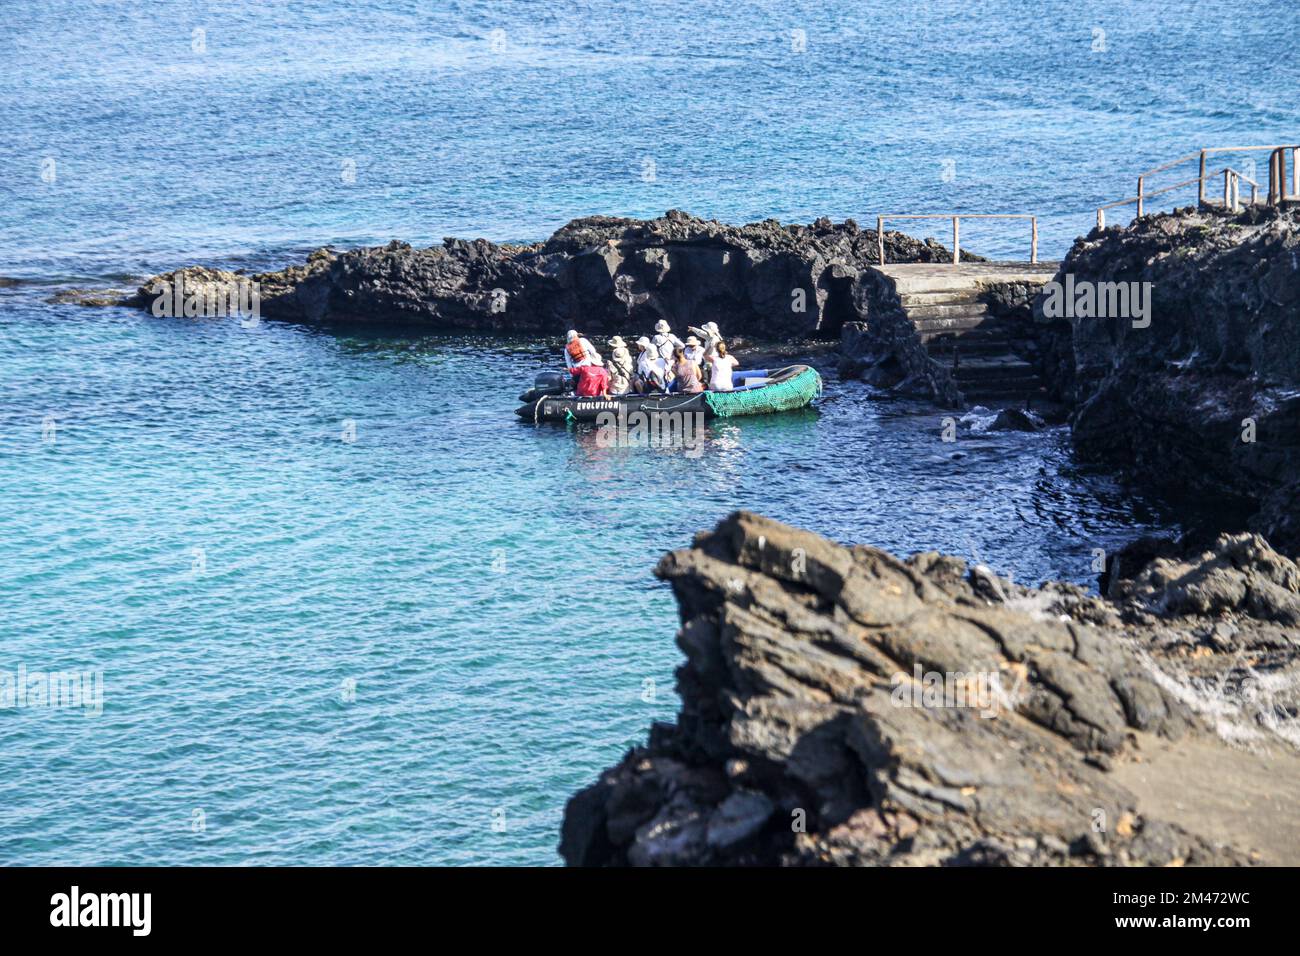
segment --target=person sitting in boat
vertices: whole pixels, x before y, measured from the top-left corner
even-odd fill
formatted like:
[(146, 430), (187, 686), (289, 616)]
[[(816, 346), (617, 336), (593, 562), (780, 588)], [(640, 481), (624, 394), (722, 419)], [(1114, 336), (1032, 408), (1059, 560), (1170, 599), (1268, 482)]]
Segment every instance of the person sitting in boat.
[(733, 386), (733, 373), (739, 364), (737, 360), (728, 354), (725, 342), (719, 341), (716, 347), (716, 352), (709, 361), (710, 368), (709, 387), (711, 391), (731, 391)]
[(640, 394), (666, 390), (667, 378), (663, 360), (649, 338), (643, 336), (637, 340), (639, 351), (636, 368), (635, 389)]
[(610, 375), (610, 394), (615, 395), (627, 394), (631, 389), (631, 385), (634, 372), (634, 362), (625, 341), (620, 336), (616, 335), (607, 341), (612, 350), (608, 368)]
[(675, 350), (673, 367), (674, 377), (674, 391), (685, 394), (701, 393), (704, 389), (701, 379), (701, 371), (699, 365), (689, 358), (684, 347), (679, 347)]
[(704, 355), (704, 362), (710, 361), (715, 353), (718, 345), (723, 341), (716, 322), (711, 321), (703, 324), (700, 328), (690, 327), (689, 331), (696, 334), (703, 341)]
[(655, 334), (653, 342), (663, 360), (667, 363), (671, 363), (673, 358), (675, 349), (683, 347), (684, 343), (675, 335), (671, 331), (669, 324), (661, 319), (655, 325)]
[(591, 342), (575, 330), (569, 330), (566, 334), (566, 344), (565, 351), (566, 365), (571, 375), (575, 368), (587, 365), (603, 365), (603, 360)]
[(691, 335), (685, 340), (685, 352), (687, 357), (698, 366), (703, 367), (705, 360), (705, 350), (697, 336)]
[(610, 398), (609, 390), (610, 378), (609, 372), (602, 365), (588, 364), (574, 367), (572, 371), (575, 381), (575, 394), (579, 397), (598, 397), (606, 399)]

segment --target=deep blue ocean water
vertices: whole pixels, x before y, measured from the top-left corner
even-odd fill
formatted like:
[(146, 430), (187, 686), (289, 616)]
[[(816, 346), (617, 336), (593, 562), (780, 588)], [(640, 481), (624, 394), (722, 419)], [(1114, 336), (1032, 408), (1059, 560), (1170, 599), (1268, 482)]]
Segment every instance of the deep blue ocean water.
[[(1022, 581), (1092, 579), (1092, 552), (1176, 523), (1173, 510), (1074, 464), (1061, 429), (1026, 436), (963, 431), (957, 444), (940, 442), (940, 415), (829, 377), (820, 410), (716, 426), (698, 456), (676, 449), (601, 448), (591, 433), (516, 423), (513, 398), (549, 360), (545, 344), (188, 320), (46, 302), (58, 287), (123, 285), (184, 263), (277, 268), (317, 246), (464, 236), (533, 241), (581, 214), (654, 215), (673, 207), (728, 221), (872, 218), (881, 212), (1024, 211), (1041, 215), (1043, 255), (1057, 258), (1092, 222), (1096, 203), (1132, 194), (1131, 173), (1204, 145), (1295, 140), (1294, 3), (1220, 2), (632, 3), (65, 3), (9, 2), (0, 52), (0, 276), (23, 280), (0, 290), (0, 671), (102, 669), (104, 713), (0, 708), (0, 864), (553, 864), (563, 801), (674, 710), (674, 601), (650, 573), (656, 559), (738, 506), (898, 552), (935, 547), (977, 557)], [(1018, 258), (1028, 245), (1015, 226), (971, 226), (962, 230), (966, 247)]]

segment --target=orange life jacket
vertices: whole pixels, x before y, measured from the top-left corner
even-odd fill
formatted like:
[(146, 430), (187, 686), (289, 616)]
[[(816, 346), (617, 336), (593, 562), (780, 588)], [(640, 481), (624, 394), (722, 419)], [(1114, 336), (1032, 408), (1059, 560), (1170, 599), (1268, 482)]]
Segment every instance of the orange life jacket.
[(568, 343), (567, 350), (575, 364), (584, 361), (586, 358), (585, 350), (579, 337)]

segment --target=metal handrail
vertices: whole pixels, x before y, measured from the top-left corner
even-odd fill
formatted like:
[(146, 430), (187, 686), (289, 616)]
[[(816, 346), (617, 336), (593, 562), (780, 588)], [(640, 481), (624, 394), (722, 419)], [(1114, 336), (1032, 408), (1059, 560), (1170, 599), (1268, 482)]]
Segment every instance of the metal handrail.
[[(1206, 183), (1219, 174), (1224, 174), (1224, 206), (1235, 211), (1240, 207), (1240, 182), (1244, 180), (1251, 185), (1251, 204), (1258, 202), (1259, 184), (1230, 166), (1214, 172), (1207, 172), (1207, 160), (1212, 154), (1270, 151), (1270, 185), (1268, 203), (1272, 205), (1285, 199), (1300, 198), (1300, 146), (1286, 145), (1208, 147), (1147, 170), (1138, 176), (1137, 197), (1099, 206), (1097, 212), (1098, 226), (1105, 227), (1105, 209), (1136, 202), (1138, 217), (1145, 215), (1145, 199), (1194, 183), (1198, 184), (1198, 205), (1206, 204)], [(1151, 192), (1146, 189), (1146, 180), (1150, 177), (1193, 160), (1199, 161), (1199, 176)], [(1292, 150), (1292, 196), (1286, 195), (1285, 150)]]
[[(1270, 184), (1269, 189), (1269, 204), (1271, 205), (1290, 200), (1300, 200), (1300, 145), (1281, 145), (1273, 148), (1269, 161)], [(1292, 152), (1291, 192), (1288, 196), (1286, 189), (1286, 150)]]
[(951, 219), (953, 228), (952, 260), (955, 265), (960, 262), (960, 219), (1029, 219), (1031, 223), (1031, 263), (1038, 263), (1038, 231), (1037, 216), (1026, 214), (891, 214), (877, 216), (877, 230), (878, 264), (885, 265), (884, 224), (887, 219)]
[(1137, 203), (1137, 216), (1144, 215), (1144, 200), (1177, 189), (1196, 183), (1200, 184), (1203, 197), (1205, 179), (1223, 174), (1224, 178), (1224, 207), (1238, 212), (1240, 204), (1240, 184), (1243, 180), (1251, 186), (1250, 204), (1257, 203), (1260, 186), (1256, 181), (1230, 166), (1226, 166), (1209, 174), (1186, 180), (1154, 190), (1142, 192), (1142, 177), (1139, 178), (1139, 192), (1137, 196), (1105, 204), (1097, 208), (1097, 223), (1100, 228), (1105, 228), (1105, 210), (1133, 203)]
[[(1200, 159), (1200, 173), (1203, 181), (1206, 177), (1206, 157), (1210, 154), (1228, 152), (1245, 152), (1266, 150), (1271, 151), (1288, 148), (1296, 149), (1300, 147), (1291, 147), (1275, 145), (1267, 145), (1263, 146), (1231, 147), (1215, 147), (1202, 149), (1199, 153)], [(1204, 181), (1197, 199), (1199, 203), (1205, 203)]]

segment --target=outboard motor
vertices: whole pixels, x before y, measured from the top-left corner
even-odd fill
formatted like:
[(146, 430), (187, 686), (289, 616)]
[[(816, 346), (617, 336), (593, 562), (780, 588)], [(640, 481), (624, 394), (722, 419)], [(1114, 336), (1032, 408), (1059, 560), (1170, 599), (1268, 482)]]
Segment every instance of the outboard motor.
[(546, 394), (562, 392), (565, 386), (566, 373), (552, 370), (539, 373), (536, 377), (534, 383), (534, 390), (546, 390)]
[(533, 387), (521, 394), (519, 400), (524, 403), (531, 403), (545, 396), (562, 394), (565, 390), (565, 373), (560, 371), (545, 371), (537, 374)]

